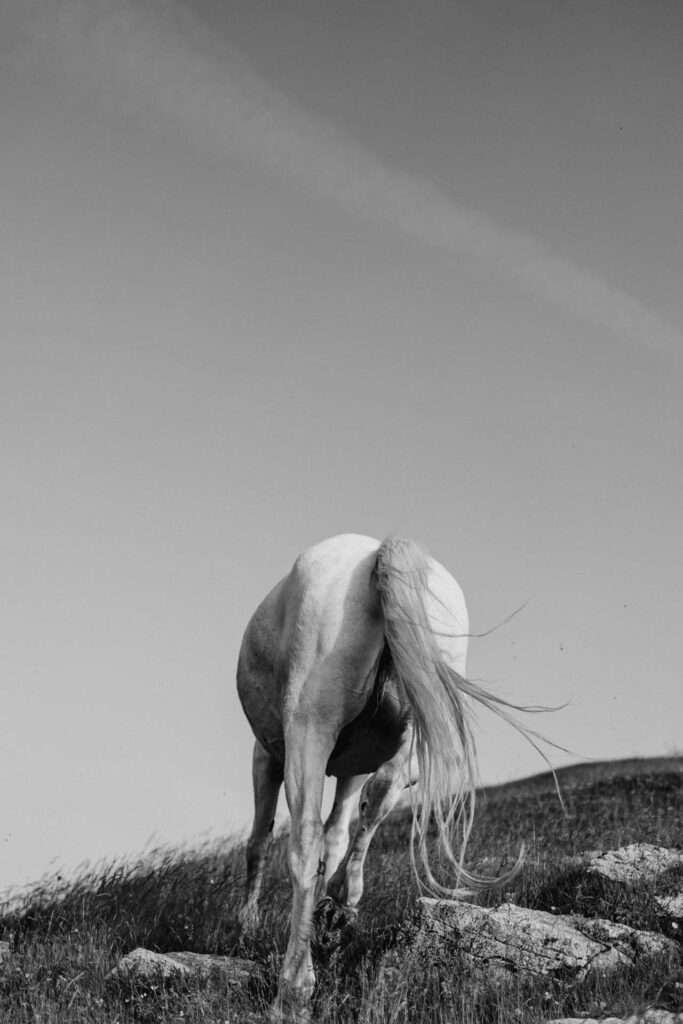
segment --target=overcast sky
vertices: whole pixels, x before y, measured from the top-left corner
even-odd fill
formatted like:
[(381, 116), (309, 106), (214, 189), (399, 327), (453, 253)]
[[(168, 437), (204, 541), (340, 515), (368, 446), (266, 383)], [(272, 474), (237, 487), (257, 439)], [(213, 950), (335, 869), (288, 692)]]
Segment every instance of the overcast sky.
[[(470, 672), (515, 701), (572, 704), (540, 726), (576, 756), (618, 757), (680, 750), (682, 576), (683, 168), (683, 8), (677, 0), (515, 0), (287, 0), (6, 0), (0, 11), (0, 439), (3, 465), (0, 765), (4, 805), (0, 826), (0, 887), (32, 880), (49, 868), (140, 850), (151, 837), (175, 843), (246, 828), (251, 814), (250, 733), (234, 691), (234, 669), (242, 631), (258, 602), (305, 547), (336, 532), (405, 533), (420, 540), (456, 575), (467, 595), (474, 632), (484, 632), (530, 601), (508, 624), (471, 645)], [(499, 781), (544, 769), (543, 762), (513, 732), (481, 716), (481, 779)]]

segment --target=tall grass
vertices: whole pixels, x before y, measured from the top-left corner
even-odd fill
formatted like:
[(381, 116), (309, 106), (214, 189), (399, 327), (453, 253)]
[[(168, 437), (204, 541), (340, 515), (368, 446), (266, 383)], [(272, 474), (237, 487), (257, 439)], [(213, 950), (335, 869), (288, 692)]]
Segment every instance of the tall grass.
[[(0, 914), (0, 938), (11, 942), (11, 955), (0, 967), (0, 1020), (5, 1024), (169, 1022), (244, 1022), (260, 1020), (273, 992), (286, 941), (290, 892), (285, 859), (285, 835), (275, 838), (264, 885), (262, 929), (248, 947), (240, 946), (236, 919), (244, 880), (242, 846), (211, 844), (195, 851), (159, 850), (137, 862), (109, 864), (84, 871), (75, 879), (47, 878)], [(550, 982), (512, 978), (504, 986), (475, 975), (453, 947), (427, 961), (410, 945), (416, 895), (409, 854), (410, 815), (404, 812), (389, 820), (376, 835), (367, 863), (365, 896), (357, 929), (345, 948), (328, 957), (319, 955), (315, 1009), (321, 1022), (369, 1024), (460, 1021), (464, 1024), (545, 1020), (552, 1016), (625, 1014), (654, 1005), (674, 1010), (683, 1008), (683, 969), (680, 955), (639, 962), (616, 978)], [(504, 893), (495, 889), (481, 895), (481, 901), (493, 906), (505, 898), (530, 907), (608, 917), (636, 926), (667, 931), (647, 884), (627, 887), (597, 880), (567, 860), (585, 849), (606, 849), (637, 841), (683, 847), (683, 758), (610, 766), (591, 765), (559, 773), (570, 816), (565, 816), (554, 793), (552, 779), (546, 776), (481, 792), (467, 859), (472, 870), (493, 874), (509, 865), (523, 839), (527, 845), (527, 866)], [(266, 966), (267, 984), (235, 992), (219, 981), (136, 988), (108, 977), (119, 957), (138, 945), (162, 952), (178, 949), (249, 956)], [(659, 882), (673, 892), (683, 887), (681, 873), (670, 872)]]

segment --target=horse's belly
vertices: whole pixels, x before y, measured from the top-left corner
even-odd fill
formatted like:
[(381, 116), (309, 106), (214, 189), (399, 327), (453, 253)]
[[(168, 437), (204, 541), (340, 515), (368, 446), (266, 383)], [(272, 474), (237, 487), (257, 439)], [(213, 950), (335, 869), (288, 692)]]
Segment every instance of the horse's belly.
[(369, 727), (365, 727), (358, 730), (350, 740), (348, 745), (338, 754), (333, 753), (327, 765), (326, 772), (327, 776), (344, 777), (374, 773), (383, 763), (392, 758), (399, 748), (402, 736), (388, 736)]
[(373, 773), (396, 754), (401, 744), (408, 718), (408, 711), (400, 696), (394, 683), (389, 681), (381, 697), (379, 705), (369, 718), (365, 718), (367, 711), (363, 712), (358, 721), (351, 723), (343, 729), (327, 764), (326, 775), (341, 777)]

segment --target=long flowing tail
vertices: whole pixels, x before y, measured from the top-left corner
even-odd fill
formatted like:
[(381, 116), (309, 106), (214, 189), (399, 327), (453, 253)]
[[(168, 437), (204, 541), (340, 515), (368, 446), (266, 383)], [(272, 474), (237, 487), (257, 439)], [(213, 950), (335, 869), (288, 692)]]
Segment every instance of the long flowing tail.
[[(449, 663), (439, 644), (439, 635), (429, 617), (429, 554), (413, 541), (390, 536), (379, 548), (375, 569), (375, 581), (380, 594), (385, 623), (385, 634), (395, 671), (395, 676), (412, 713), (414, 748), (419, 764), (421, 803), (414, 799), (411, 850), (417, 879), (430, 893), (457, 897), (494, 884), (504, 884), (518, 872), (524, 858), (523, 848), (511, 870), (497, 877), (477, 876), (465, 870), (463, 861), (472, 826), (475, 806), (477, 773), (472, 701), (498, 714), (529, 741), (550, 764), (536, 742), (545, 738), (522, 725), (510, 711), (543, 711), (549, 708), (519, 706), (508, 702), (459, 674)], [(435, 878), (428, 850), (428, 826), (434, 819), (440, 860), (456, 870), (457, 886), (448, 887)]]

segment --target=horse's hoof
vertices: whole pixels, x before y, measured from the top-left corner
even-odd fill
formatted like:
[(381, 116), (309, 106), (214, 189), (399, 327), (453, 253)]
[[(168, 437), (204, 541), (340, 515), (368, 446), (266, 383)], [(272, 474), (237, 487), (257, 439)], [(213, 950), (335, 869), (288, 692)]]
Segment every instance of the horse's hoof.
[(312, 1020), (312, 1011), (310, 999), (302, 997), (284, 1002), (279, 995), (276, 1000), (271, 1006), (268, 1012), (268, 1024), (309, 1024)]
[(326, 896), (319, 901), (315, 909), (316, 935), (314, 942), (315, 951), (320, 956), (328, 958), (337, 950), (348, 942), (355, 927), (357, 919), (357, 911), (353, 908), (343, 906), (339, 904), (330, 896)]
[(336, 902), (331, 896), (327, 895), (320, 898), (317, 902), (314, 909), (314, 921), (317, 929), (322, 928), (327, 928), (337, 906)]
[(312, 1018), (310, 1009), (303, 1009), (293, 1010), (289, 1013), (284, 1011), (276, 1005), (270, 1008), (267, 1015), (268, 1024), (298, 1024), (299, 1021), (303, 1024), (310, 1024)]

